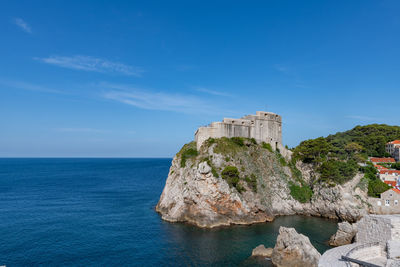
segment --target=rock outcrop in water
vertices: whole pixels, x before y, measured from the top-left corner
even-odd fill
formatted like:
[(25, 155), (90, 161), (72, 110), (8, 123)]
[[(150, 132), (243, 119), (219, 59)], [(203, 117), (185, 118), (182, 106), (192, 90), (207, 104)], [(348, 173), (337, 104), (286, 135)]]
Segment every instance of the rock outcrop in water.
[(279, 232), (277, 239), (276, 244), (273, 250), (271, 259), (274, 265), (281, 267), (302, 267), (306, 266), (310, 267), (314, 267), (318, 266), (319, 259), (321, 255), (314, 247), (311, 243), (308, 237), (305, 236), (296, 232), (297, 231), (293, 228), (280, 227)]
[(271, 258), (273, 252), (273, 248), (265, 248), (265, 246), (261, 244), (262, 245), (260, 245), (253, 249), (252, 254), (253, 257), (262, 257)]
[[(327, 217), (349, 221), (355, 221), (367, 212), (366, 195), (357, 185), (362, 175), (358, 175), (347, 183), (330, 187), (310, 182), (317, 174), (309, 164), (290, 162), (290, 151), (274, 151), (266, 144), (257, 144), (254, 140), (239, 138), (235, 139), (223, 138), (220, 139), (210, 139), (201, 146), (200, 151), (195, 150), (197, 145), (193, 142), (184, 146), (180, 152), (174, 157), (167, 180), (166, 184), (156, 208), (164, 220), (172, 222), (188, 222), (201, 227), (211, 227), (234, 224), (249, 224), (268, 221), (279, 215), (292, 215), (297, 214)], [(312, 197), (302, 190), (302, 184), (312, 184), (313, 193)]]
[(340, 222), (342, 223), (338, 223), (338, 229), (336, 233), (330, 238), (329, 244), (332, 246), (340, 246), (352, 243), (355, 236), (357, 232), (357, 223), (351, 224), (347, 222)]

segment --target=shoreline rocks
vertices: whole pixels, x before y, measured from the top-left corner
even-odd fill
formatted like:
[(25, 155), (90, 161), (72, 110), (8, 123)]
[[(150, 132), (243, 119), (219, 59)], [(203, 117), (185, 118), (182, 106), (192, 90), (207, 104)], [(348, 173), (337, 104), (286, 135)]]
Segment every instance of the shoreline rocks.
[(340, 246), (350, 244), (352, 243), (356, 235), (357, 231), (357, 223), (351, 224), (347, 222), (340, 222), (342, 223), (338, 223), (338, 228), (337, 232), (333, 235), (331, 237), (329, 241), (329, 245), (334, 246)]
[(279, 230), (279, 234), (277, 238), (276, 244), (273, 250), (271, 259), (272, 259), (273, 264), (279, 267), (302, 267), (306, 266), (313, 267), (317, 267), (319, 259), (321, 255), (310, 242), (309, 238), (301, 234), (297, 233), (294, 228), (287, 228), (281, 226)]
[(273, 248), (264, 248), (266, 247), (262, 244), (253, 249), (251, 257), (262, 257), (271, 258), (273, 252)]

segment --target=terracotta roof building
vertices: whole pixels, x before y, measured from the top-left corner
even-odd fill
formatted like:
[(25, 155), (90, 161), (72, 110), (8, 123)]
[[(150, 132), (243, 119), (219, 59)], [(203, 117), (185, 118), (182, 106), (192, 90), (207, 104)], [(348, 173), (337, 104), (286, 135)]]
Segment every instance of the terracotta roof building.
[(388, 158), (390, 157), (385, 158), (381, 158), (371, 157), (370, 160), (373, 163), (394, 163), (396, 162), (394, 158)]
[(388, 142), (386, 145), (386, 152), (390, 154), (394, 159), (395, 157), (395, 161), (400, 161), (400, 140), (393, 140), (395, 141)]

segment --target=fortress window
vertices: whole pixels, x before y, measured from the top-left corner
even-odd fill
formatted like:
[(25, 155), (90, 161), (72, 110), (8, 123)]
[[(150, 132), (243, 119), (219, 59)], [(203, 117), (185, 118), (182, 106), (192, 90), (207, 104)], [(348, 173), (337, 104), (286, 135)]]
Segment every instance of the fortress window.
[(235, 123), (235, 121), (232, 121), (232, 123)]

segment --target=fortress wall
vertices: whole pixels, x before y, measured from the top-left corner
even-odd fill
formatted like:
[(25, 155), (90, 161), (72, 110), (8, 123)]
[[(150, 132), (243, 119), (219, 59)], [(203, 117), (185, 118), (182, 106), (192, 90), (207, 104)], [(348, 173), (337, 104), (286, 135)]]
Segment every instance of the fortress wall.
[(357, 223), (357, 227), (358, 231), (356, 237), (357, 243), (368, 243), (379, 242), (385, 245), (388, 240), (400, 240), (400, 215), (368, 215), (370, 216), (365, 216)]
[(204, 141), (211, 137), (214, 138), (229, 137), (227, 138), (236, 137), (254, 138), (258, 143), (265, 142), (270, 143), (274, 149), (282, 145), (281, 116), (272, 113), (257, 111), (257, 115), (247, 115), (239, 119), (229, 118), (224, 118), (222, 122), (214, 122), (206, 127), (201, 127), (196, 131), (195, 138), (199, 150)]

